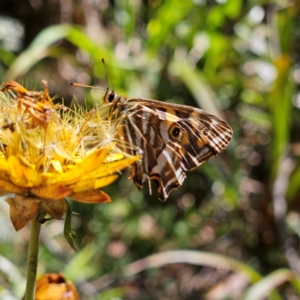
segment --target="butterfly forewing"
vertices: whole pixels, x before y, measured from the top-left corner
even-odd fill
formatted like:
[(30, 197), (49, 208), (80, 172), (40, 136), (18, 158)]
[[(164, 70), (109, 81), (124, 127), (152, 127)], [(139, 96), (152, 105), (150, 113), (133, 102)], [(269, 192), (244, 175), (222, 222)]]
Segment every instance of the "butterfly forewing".
[[(140, 162), (135, 163), (130, 169), (132, 178), (136, 185), (141, 188), (144, 182), (152, 180), (157, 183), (159, 197), (165, 201), (171, 191), (181, 186), (186, 176), (186, 172), (195, 168), (204, 162), (221, 152), (228, 144), (232, 136), (232, 131), (230, 127), (226, 122), (219, 118), (202, 110), (188, 106), (172, 104), (153, 100), (134, 98), (128, 99), (118, 96), (113, 92), (107, 91), (104, 97), (104, 102), (111, 102), (110, 117), (123, 123), (116, 137), (121, 141), (120, 145), (124, 151), (134, 155), (140, 148), (143, 152), (143, 156)], [(135, 147), (127, 147), (131, 145)]]

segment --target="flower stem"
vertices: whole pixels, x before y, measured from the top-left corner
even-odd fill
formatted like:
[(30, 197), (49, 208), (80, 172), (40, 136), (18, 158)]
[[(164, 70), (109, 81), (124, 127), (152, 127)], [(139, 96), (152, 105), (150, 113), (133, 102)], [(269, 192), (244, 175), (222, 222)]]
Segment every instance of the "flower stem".
[(27, 279), (25, 295), (25, 300), (35, 300), (36, 278), (38, 262), (39, 240), (40, 231), (41, 227), (41, 223), (39, 221), (44, 213), (43, 211), (39, 210), (38, 211), (33, 219), (32, 218), (31, 225), (31, 231), (30, 235), (28, 259), (27, 272)]

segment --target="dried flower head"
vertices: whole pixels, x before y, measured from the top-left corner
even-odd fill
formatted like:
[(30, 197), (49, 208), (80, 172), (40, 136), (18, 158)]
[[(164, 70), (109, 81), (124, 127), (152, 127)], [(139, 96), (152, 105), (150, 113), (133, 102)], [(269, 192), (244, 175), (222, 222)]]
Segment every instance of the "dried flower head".
[(43, 92), (29, 91), (19, 84), (13, 81), (3, 83), (0, 95), (0, 194), (5, 195), (11, 193), (15, 195), (6, 199), (10, 206), (10, 214), (12, 222), (16, 230), (23, 228), (33, 217), (40, 207), (53, 218), (59, 218), (65, 213), (66, 209), (65, 197), (69, 197), (77, 201), (88, 203), (102, 203), (110, 201), (110, 197), (98, 189), (110, 184), (118, 177), (117, 172), (125, 168), (137, 160), (138, 156), (126, 156), (117, 148), (114, 137), (118, 124), (103, 120), (101, 116), (101, 110), (87, 111), (75, 105), (72, 110), (62, 105), (55, 105), (49, 95), (47, 82), (43, 80), (44, 88)]

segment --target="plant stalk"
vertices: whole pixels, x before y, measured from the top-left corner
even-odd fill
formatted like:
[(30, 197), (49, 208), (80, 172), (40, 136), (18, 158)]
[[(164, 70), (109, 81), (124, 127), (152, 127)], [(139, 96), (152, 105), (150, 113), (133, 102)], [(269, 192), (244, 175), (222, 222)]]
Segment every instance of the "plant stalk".
[(35, 300), (36, 283), (36, 279), (38, 262), (39, 242), (39, 238), (41, 226), (41, 224), (39, 221), (44, 213), (40, 208), (33, 219), (32, 218), (31, 224), (31, 228), (28, 254), (27, 277), (25, 296), (25, 300)]

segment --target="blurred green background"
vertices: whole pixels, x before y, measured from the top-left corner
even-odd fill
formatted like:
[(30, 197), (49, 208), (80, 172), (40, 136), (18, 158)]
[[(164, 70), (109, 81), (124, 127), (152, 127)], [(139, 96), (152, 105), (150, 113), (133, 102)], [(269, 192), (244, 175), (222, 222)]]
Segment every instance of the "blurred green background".
[[(48, 0), (1, 0), (0, 5), (0, 82), (12, 79), (24, 84), (28, 89), (43, 89), (41, 79), (48, 80), (51, 95), (69, 104), (74, 96), (83, 104), (85, 98), (90, 105), (101, 102), (102, 91), (70, 87), (68, 81), (105, 87), (111, 86), (100, 59), (105, 59), (115, 91), (130, 97), (142, 97), (195, 106), (224, 117), (233, 128), (234, 136), (229, 146), (221, 155), (190, 173), (181, 188), (173, 192), (166, 202), (157, 201), (157, 194), (148, 195), (147, 186), (140, 193), (125, 172), (116, 183), (104, 189), (114, 201), (104, 205), (88, 205), (71, 201), (73, 210), (79, 214), (73, 218), (79, 251), (75, 254), (63, 237), (63, 220), (48, 221), (42, 228), (40, 257), (38, 273), (61, 272), (76, 285), (83, 299), (209, 299), (300, 299), (300, 257), (299, 253), (300, 217), (299, 213), (300, 197), (300, 96), (299, 92), (300, 74), (300, 5), (298, 1), (236, 0), (147, 0), (96, 0), (92, 1)], [(10, 222), (7, 203), (0, 200), (0, 299), (19, 299), (23, 295), (29, 233), (28, 226), (16, 234)]]

